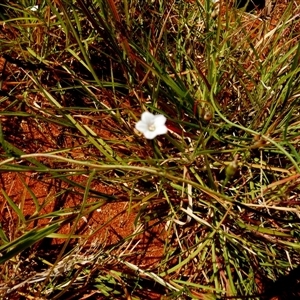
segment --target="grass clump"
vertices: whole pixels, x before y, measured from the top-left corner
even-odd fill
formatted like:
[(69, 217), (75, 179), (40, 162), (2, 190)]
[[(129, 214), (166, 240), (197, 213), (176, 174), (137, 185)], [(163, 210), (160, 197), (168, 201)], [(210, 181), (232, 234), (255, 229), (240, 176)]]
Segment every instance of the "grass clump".
[[(4, 299), (11, 297), (65, 299), (92, 297), (99, 299), (242, 299), (296, 299), (299, 295), (299, 214), (298, 205), (300, 160), (299, 155), (299, 7), (293, 3), (286, 5), (279, 0), (268, 18), (260, 12), (249, 14), (221, 2), (215, 4), (210, 1), (179, 1), (172, 3), (161, 1), (84, 1), (58, 1), (46, 0), (36, 5), (30, 1), (8, 2), (1, 4), (0, 41), (1, 58), (0, 123), (1, 216), (0, 243), (1, 281), (0, 290)], [(135, 124), (145, 110), (167, 117), (168, 134), (146, 141), (135, 129)]]

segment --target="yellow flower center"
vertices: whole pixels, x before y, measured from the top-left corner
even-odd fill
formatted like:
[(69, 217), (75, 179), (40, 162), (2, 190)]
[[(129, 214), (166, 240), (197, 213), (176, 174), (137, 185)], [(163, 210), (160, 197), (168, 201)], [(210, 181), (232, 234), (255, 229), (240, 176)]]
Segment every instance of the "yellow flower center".
[(149, 125), (148, 130), (151, 131), (155, 131), (155, 129), (156, 129), (154, 124), (150, 124), (152, 125)]

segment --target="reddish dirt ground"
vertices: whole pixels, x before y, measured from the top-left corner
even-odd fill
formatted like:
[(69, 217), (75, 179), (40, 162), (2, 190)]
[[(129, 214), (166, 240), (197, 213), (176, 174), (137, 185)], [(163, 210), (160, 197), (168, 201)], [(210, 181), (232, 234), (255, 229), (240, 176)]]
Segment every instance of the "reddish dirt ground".
[[(0, 187), (22, 212), (26, 219), (25, 224), (21, 224), (14, 210), (9, 206), (4, 194), (0, 192), (0, 222), (3, 230), (9, 240), (14, 240), (32, 228), (43, 228), (51, 218), (46, 215), (54, 211), (80, 207), (84, 200), (84, 189), (89, 178), (85, 174), (66, 177), (84, 188), (79, 188), (59, 178), (38, 172), (12, 172), (0, 171)], [(111, 184), (104, 184), (99, 178), (94, 178), (90, 187), (90, 196), (85, 203), (102, 203), (97, 210), (83, 217), (75, 224), (75, 217), (61, 228), (58, 233), (66, 235), (70, 233), (83, 235), (81, 239), (71, 239), (69, 246), (84, 242), (87, 249), (94, 243), (100, 244), (105, 249), (111, 249), (121, 241), (135, 232), (135, 226), (138, 210), (134, 202), (130, 203), (119, 186)], [(26, 116), (0, 116), (0, 119), (4, 136), (7, 141), (25, 153), (45, 153), (66, 148), (73, 148), (68, 153), (69, 158), (81, 160), (101, 160), (101, 154), (93, 147), (81, 147), (85, 140), (75, 131), (65, 130), (62, 126), (52, 123)], [(165, 227), (156, 220), (147, 223), (147, 227), (142, 234), (138, 234), (132, 244), (135, 250), (122, 248), (117, 250), (127, 252), (127, 261), (132, 263), (142, 268), (150, 269), (155, 268), (162, 255), (165, 241)], [(97, 112), (83, 116), (81, 112), (77, 118), (82, 124), (86, 124), (102, 139), (112, 138), (111, 129), (117, 127), (111, 117)], [(27, 95), (26, 101), (20, 93), (19, 98), (24, 113), (35, 114), (39, 111), (46, 119), (47, 115), (42, 109), (49, 108), (47, 102), (38, 94)], [(66, 238), (52, 238), (39, 243), (33, 247), (35, 253), (49, 258), (49, 252), (55, 258), (66, 242)], [(2, 92), (9, 92), (15, 81), (16, 74), (22, 74), (22, 69), (6, 61), (5, 78), (2, 87)], [(72, 165), (54, 161), (46, 158), (37, 158), (40, 162), (52, 168), (74, 168)], [(112, 144), (112, 148), (117, 147), (119, 156), (125, 156), (129, 150)], [(8, 110), (11, 99), (0, 102), (0, 110)], [(3, 147), (0, 151), (2, 161), (7, 158)], [(159, 295), (148, 293), (149, 299), (159, 299)], [(103, 198), (101, 194), (117, 198), (112, 200)], [(19, 165), (28, 165), (28, 162), (17, 160)], [(0, 63), (3, 67), (5, 61), (2, 57)], [(142, 151), (152, 151), (146, 148)], [(108, 97), (106, 93), (101, 97)], [(78, 165), (74, 169), (78, 172)], [(27, 81), (27, 85), (33, 84)], [(129, 105), (124, 101), (123, 105)]]
[[(20, 209), (30, 225), (26, 228), (39, 227), (48, 222), (47, 218), (41, 217), (50, 212), (71, 207), (78, 207), (83, 201), (83, 190), (77, 190), (69, 184), (59, 179), (55, 179), (33, 172), (2, 172), (0, 175), (0, 181), (1, 187)], [(107, 245), (116, 243), (133, 232), (136, 213), (129, 208), (129, 204), (123, 196), (121, 201), (113, 201), (109, 204), (109, 200), (102, 206), (87, 217), (80, 220), (76, 227), (75, 232), (103, 242)], [(46, 152), (57, 148), (57, 137), (60, 133), (60, 128), (46, 123), (44, 127), (39, 124), (29, 123), (30, 121), (20, 118), (16, 122), (16, 118), (5, 119), (1, 121), (6, 134), (11, 136), (9, 139), (14, 145), (22, 143), (22, 150), (26, 153)], [(10, 240), (14, 239), (18, 236), (12, 236), (12, 233), (18, 234), (15, 229), (16, 223), (16, 216), (12, 209), (7, 205), (7, 201), (0, 195), (1, 224)], [(160, 257), (163, 244), (162, 240), (153, 237), (149, 244), (146, 240), (147, 250), (143, 256), (145, 262), (139, 262), (143, 265), (152, 265)], [(96, 192), (119, 197), (121, 192), (119, 188), (103, 185), (100, 180), (95, 179), (91, 185), (91, 189)], [(37, 221), (29, 221), (35, 214), (36, 208), (33, 199), (26, 186), (30, 189), (35, 196), (41, 208), (38, 214), (41, 218)], [(74, 176), (67, 178), (79, 184), (85, 186), (87, 180), (87, 176), (83, 175)], [(157, 226), (149, 232), (145, 232), (142, 240), (148, 239), (159, 231), (161, 236), (162, 227)], [(77, 148), (76, 153), (72, 152), (72, 157), (87, 157), (88, 154)], [(73, 146), (81, 141), (72, 140), (72, 142), (68, 142), (69, 138), (65, 138), (64, 146)], [(11, 126), (5, 122), (14, 122), (18, 124), (18, 128), (15, 132), (11, 133)], [(59, 233), (66, 233), (70, 232), (72, 223), (64, 226)], [(53, 239), (52, 244), (63, 243), (64, 239)], [(96, 198), (87, 200), (87, 202), (94, 202)], [(99, 136), (104, 136), (102, 131)], [(103, 201), (100, 196), (99, 201)], [(138, 246), (141, 248), (142, 243)], [(45, 164), (48, 160), (44, 160)], [(54, 163), (50, 161), (50, 165)]]

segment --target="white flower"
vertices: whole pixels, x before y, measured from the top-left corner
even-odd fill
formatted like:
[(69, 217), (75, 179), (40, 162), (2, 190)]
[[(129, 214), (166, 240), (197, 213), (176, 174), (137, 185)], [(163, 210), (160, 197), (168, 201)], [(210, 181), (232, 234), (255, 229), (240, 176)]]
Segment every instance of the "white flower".
[(166, 117), (160, 114), (158, 115), (154, 115), (148, 111), (144, 112), (143, 112), (141, 116), (141, 120), (136, 123), (135, 128), (139, 131), (144, 134), (145, 138), (150, 139), (154, 139), (157, 135), (166, 134), (168, 130), (165, 124), (166, 120)]
[(39, 7), (38, 5), (35, 5), (31, 7), (30, 10), (35, 12), (36, 11), (40, 8)]

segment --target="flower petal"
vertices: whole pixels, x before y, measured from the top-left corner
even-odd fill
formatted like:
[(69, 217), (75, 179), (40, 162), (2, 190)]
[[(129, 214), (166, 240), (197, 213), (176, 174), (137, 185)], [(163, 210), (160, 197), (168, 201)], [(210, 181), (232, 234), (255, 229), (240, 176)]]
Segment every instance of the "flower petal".
[(155, 118), (154, 121), (155, 126), (158, 127), (164, 125), (166, 122), (166, 118), (165, 116), (160, 114), (161, 115), (155, 115), (154, 118)]
[(148, 124), (142, 121), (139, 121), (135, 124), (135, 128), (139, 131), (143, 133), (147, 132), (148, 130)]
[(143, 133), (146, 139), (154, 139), (157, 135), (156, 131), (147, 131)]
[(141, 116), (141, 120), (146, 123), (149, 124), (153, 123), (155, 119), (155, 116), (151, 113), (147, 111), (146, 111), (144, 112), (143, 112)]
[(160, 125), (162, 126), (156, 126), (156, 128), (154, 132), (157, 134), (155, 135), (159, 135), (166, 134), (168, 132), (168, 128), (164, 125)]

